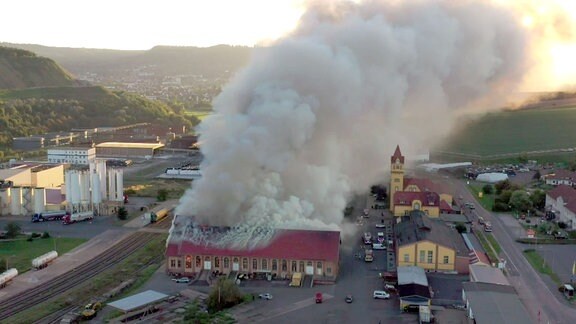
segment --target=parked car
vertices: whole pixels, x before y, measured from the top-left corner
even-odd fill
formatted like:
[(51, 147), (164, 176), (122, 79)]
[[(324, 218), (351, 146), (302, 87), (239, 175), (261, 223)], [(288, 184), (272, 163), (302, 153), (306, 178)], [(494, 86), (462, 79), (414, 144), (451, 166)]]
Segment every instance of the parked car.
[(347, 295), (345, 298), (345, 302), (348, 303), (352, 303), (353, 301), (353, 296), (351, 295)]
[(315, 294), (315, 302), (318, 303), (322, 303), (323, 299), (322, 293), (319, 292)]
[(363, 236), (363, 240), (364, 244), (371, 244), (372, 242), (372, 236), (370, 232), (365, 232)]
[(174, 278), (171, 280), (177, 283), (190, 283), (190, 278), (186, 277), (181, 277), (183, 278)]
[(375, 290), (373, 293), (373, 298), (376, 299), (388, 299), (390, 298), (390, 294), (388, 292), (379, 290)]
[(396, 289), (394, 285), (392, 284), (388, 284), (387, 282), (384, 286), (385, 290), (387, 290), (389, 292), (396, 292)]
[(263, 293), (258, 295), (260, 299), (270, 300), (274, 297), (269, 293)]

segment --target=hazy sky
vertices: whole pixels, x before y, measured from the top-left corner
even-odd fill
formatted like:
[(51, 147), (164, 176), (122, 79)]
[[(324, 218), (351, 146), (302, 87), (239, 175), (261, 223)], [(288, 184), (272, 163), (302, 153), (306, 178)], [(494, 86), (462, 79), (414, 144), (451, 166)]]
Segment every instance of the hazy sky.
[(29, 43), (53, 46), (124, 49), (148, 49), (156, 45), (208, 46), (219, 44), (253, 45), (263, 41), (277, 38), (294, 27), (302, 12), (301, 0), (9, 0), (2, 1), (0, 17), (0, 42)]

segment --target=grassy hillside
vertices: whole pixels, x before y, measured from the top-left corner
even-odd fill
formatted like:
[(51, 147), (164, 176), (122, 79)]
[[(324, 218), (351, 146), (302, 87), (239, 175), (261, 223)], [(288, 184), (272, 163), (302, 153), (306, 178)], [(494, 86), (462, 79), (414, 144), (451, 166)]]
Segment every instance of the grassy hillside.
[(33, 53), (28, 51), (0, 46), (0, 89), (19, 89), (33, 87), (58, 86), (71, 86), (78, 83), (72, 77), (53, 61), (47, 58), (37, 56)]
[(9, 145), (12, 137), (16, 137), (55, 131), (65, 131), (72, 128), (87, 127), (117, 126), (141, 122), (151, 122), (169, 126), (185, 126), (189, 128), (199, 122), (195, 117), (176, 114), (171, 108), (160, 102), (152, 101), (134, 94), (117, 91), (111, 91), (98, 86), (90, 87), (59, 87), (37, 88), (17, 90), (0, 90), (0, 147)]
[(506, 111), (488, 114), (482, 117), (463, 121), (457, 129), (447, 139), (442, 147), (437, 149), (441, 151), (483, 156), (511, 153), (519, 153), (546, 150), (558, 150), (576, 147), (576, 107), (568, 107), (566, 108), (545, 108), (524, 110)]

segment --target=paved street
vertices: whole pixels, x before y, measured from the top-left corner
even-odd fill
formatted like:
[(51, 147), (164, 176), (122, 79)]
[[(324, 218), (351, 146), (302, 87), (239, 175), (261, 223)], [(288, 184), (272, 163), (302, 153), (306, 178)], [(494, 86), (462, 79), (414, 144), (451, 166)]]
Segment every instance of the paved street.
[[(556, 290), (547, 285), (540, 275), (536, 272), (524, 257), (522, 252), (525, 247), (513, 240), (519, 233), (517, 228), (508, 228), (505, 224), (509, 220), (502, 220), (492, 213), (485, 210), (477, 203), (476, 213), (487, 221), (491, 221), (493, 226), (493, 234), (501, 246), (503, 251), (503, 256), (507, 263), (505, 268), (509, 274), (508, 279), (515, 288), (531, 316), (535, 322), (546, 323), (574, 323), (576, 320), (576, 309), (568, 305), (567, 301), (562, 298)], [(475, 199), (466, 187), (466, 181), (462, 180), (453, 180), (458, 186), (457, 195), (462, 195), (465, 201), (475, 201)]]

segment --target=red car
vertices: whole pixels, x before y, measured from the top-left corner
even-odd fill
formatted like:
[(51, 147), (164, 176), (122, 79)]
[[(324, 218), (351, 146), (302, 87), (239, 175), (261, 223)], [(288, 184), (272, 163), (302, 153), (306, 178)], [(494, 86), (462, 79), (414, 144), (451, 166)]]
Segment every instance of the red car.
[(322, 303), (322, 293), (318, 292), (317, 294), (316, 292), (315, 298), (315, 302), (318, 303)]

